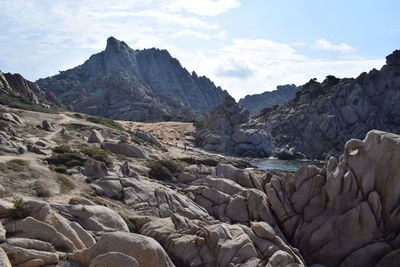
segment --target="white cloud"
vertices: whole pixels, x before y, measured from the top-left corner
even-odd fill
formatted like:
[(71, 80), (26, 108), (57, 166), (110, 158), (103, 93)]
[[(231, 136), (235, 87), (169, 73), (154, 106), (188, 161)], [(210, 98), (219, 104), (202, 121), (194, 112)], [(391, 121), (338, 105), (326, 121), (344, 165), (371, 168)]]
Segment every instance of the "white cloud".
[(154, 18), (160, 20), (161, 22), (168, 23), (175, 23), (188, 28), (192, 27), (206, 29), (217, 29), (219, 25), (215, 24), (209, 23), (197, 17), (189, 16), (184, 16), (180, 14), (174, 13), (168, 13), (163, 11), (150, 9), (151, 10), (146, 10), (134, 13), (134, 15), (139, 16), (145, 16)]
[[(73, 67), (82, 63), (92, 54), (104, 50), (106, 38), (111, 35), (126, 42), (133, 48), (159, 47), (168, 49), (172, 55), (180, 60), (183, 66), (190, 70), (194, 70), (200, 75), (206, 75), (216, 83), (229, 91), (237, 99), (246, 95), (275, 89), (276, 85), (291, 83), (302, 84), (313, 78), (323, 79), (327, 75), (332, 74), (340, 77), (357, 75), (362, 72), (383, 64), (384, 60), (367, 59), (360, 57), (356, 58), (354, 49), (346, 44), (333, 44), (323, 38), (312, 44), (299, 43), (285, 44), (266, 39), (230, 39), (234, 33), (228, 33), (216, 23), (217, 19), (209, 17), (226, 11), (239, 5), (239, 1), (229, 0), (204, 0), (194, 1), (172, 0), (159, 1), (151, 0), (132, 1), (114, 0), (97, 1), (93, 0), (69, 1), (65, 0), (53, 1), (49, 0), (33, 1), (18, 0), (8, 1), (1, 1), (0, 24), (0, 68), (6, 71), (19, 72), (33, 80), (42, 77), (55, 74), (60, 70)], [(350, 59), (328, 59), (311, 57), (297, 51), (311, 47), (325, 51), (336, 51), (353, 57)], [(187, 35), (207, 42), (199, 42), (187, 41)], [(30, 12), (20, 12), (27, 9)]]
[(316, 78), (321, 81), (328, 75), (334, 75), (338, 77), (354, 77), (365, 71), (368, 71), (373, 68), (380, 68), (384, 63), (384, 59), (366, 59), (361, 57), (350, 59), (331, 59), (315, 58), (304, 55), (291, 46), (265, 39), (235, 39), (231, 43), (221, 46), (215, 50), (204, 50), (193, 53), (182, 53), (177, 51), (179, 60), (180, 58), (183, 65), (195, 70), (199, 74), (204, 74), (213, 80), (216, 84), (229, 91), (237, 100), (248, 94), (254, 94), (274, 90), (277, 85), (290, 84), (294, 83), (301, 86), (312, 78)]
[(351, 46), (345, 43), (338, 44), (334, 44), (329, 41), (325, 39), (319, 39), (317, 40), (316, 40), (313, 46), (315, 49), (329, 51), (334, 51), (342, 53), (347, 53), (355, 51), (353, 50), (355, 49)]
[(202, 16), (215, 16), (225, 12), (230, 9), (240, 7), (240, 2), (237, 0), (201, 0), (197, 1), (189, 0), (173, 0), (165, 7), (169, 10), (176, 12), (187, 11), (187, 12)]
[(200, 39), (209, 40), (211, 39), (211, 36), (208, 34), (201, 32), (194, 31), (190, 30), (181, 30), (183, 31), (178, 31), (178, 32), (172, 35), (172, 37), (176, 37), (189, 36), (195, 37)]

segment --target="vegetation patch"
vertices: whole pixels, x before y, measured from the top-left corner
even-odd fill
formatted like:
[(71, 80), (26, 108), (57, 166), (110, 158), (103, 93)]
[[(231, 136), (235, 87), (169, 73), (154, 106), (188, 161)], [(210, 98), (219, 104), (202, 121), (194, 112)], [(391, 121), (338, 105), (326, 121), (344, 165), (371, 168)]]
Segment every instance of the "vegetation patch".
[(135, 225), (131, 219), (126, 216), (125, 216), (121, 214), (120, 215), (123, 220), (124, 220), (127, 225), (130, 232), (133, 233), (135, 232)]
[(183, 163), (175, 160), (156, 160), (158, 161), (153, 161), (150, 166), (150, 170), (149, 174), (151, 178), (159, 180), (174, 180), (174, 178), (182, 172), (185, 166)]
[(110, 157), (109, 156), (108, 152), (100, 148), (96, 147), (85, 147), (81, 149), (80, 152), (87, 156), (88, 156), (96, 160), (104, 162), (107, 166), (111, 166), (112, 165), (112, 161)]
[(75, 185), (67, 176), (61, 175), (57, 175), (57, 177), (56, 177), (61, 186), (61, 192), (63, 193), (67, 193), (72, 190), (75, 189)]
[(55, 147), (51, 150), (55, 153), (60, 154), (69, 153), (73, 153), (73, 151), (70, 146), (66, 145), (60, 145)]
[(3, 172), (7, 173), (11, 171), (18, 172), (22, 172), (26, 170), (29, 165), (30, 164), (26, 161), (19, 159), (14, 159), (4, 163), (0, 163), (0, 171)]
[(87, 125), (78, 123), (72, 123), (68, 124), (63, 124), (63, 125), (67, 130), (72, 131), (82, 131), (89, 130), (92, 128)]
[(124, 131), (124, 129), (121, 124), (111, 119), (98, 117), (90, 117), (86, 119), (88, 120), (87, 121), (98, 124), (114, 129), (121, 131)]
[(78, 152), (66, 152), (68, 153), (58, 154), (54, 154), (50, 157), (45, 160), (50, 164), (58, 166), (61, 165), (67, 167), (83, 166), (86, 160), (86, 157)]
[(25, 202), (24, 202), (22, 198), (15, 198), (13, 203), (14, 205), (13, 209), (10, 210), (7, 217), (13, 220), (17, 220), (25, 218), (29, 216), (29, 212), (30, 208), (28, 204)]
[(37, 197), (48, 197), (50, 196), (50, 192), (46, 186), (41, 182), (40, 181), (36, 181), (33, 185), (32, 189)]

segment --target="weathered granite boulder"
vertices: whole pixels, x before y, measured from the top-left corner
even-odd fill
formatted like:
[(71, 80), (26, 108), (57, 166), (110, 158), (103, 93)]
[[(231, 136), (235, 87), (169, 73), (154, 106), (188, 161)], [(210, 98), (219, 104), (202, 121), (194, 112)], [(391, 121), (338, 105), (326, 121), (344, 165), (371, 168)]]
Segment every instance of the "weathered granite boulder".
[(128, 157), (139, 158), (148, 158), (148, 156), (146, 152), (139, 146), (134, 144), (119, 142), (121, 143), (117, 143), (103, 142), (101, 146), (103, 149), (108, 150), (114, 153), (124, 155)]
[(101, 143), (105, 140), (104, 139), (100, 132), (94, 129), (91, 132), (91, 133), (88, 138), (88, 143)]
[(70, 258), (77, 261), (85, 266), (89, 266), (98, 256), (106, 254), (110, 252), (118, 252), (130, 256), (136, 260), (139, 266), (150, 267), (173, 267), (174, 265), (169, 258), (162, 247), (152, 238), (132, 233), (120, 232), (114, 232), (103, 235), (96, 244), (86, 250), (80, 251), (70, 255)]

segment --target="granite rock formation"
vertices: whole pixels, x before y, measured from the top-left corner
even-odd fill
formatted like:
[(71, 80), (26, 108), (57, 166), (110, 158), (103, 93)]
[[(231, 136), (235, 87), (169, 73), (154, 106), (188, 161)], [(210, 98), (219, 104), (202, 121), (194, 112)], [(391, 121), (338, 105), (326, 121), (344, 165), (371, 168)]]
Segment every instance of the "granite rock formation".
[(232, 97), (226, 96), (222, 104), (213, 109), (203, 120), (197, 127), (196, 136), (196, 144), (206, 150), (229, 155), (252, 157), (268, 157), (271, 153), (272, 149), (270, 136), (262, 129), (261, 129), (249, 119), (249, 112), (238, 105)]
[(328, 267), (345, 266), (359, 267), (388, 266), (396, 266), (400, 261), (400, 247), (398, 226), (400, 225), (400, 219), (398, 201), (400, 197), (399, 185), (400, 181), (400, 170), (397, 163), (400, 159), (400, 136), (375, 130), (369, 132), (364, 140), (352, 139), (346, 143), (344, 154), (338, 159), (332, 156), (326, 166), (321, 169), (314, 167), (302, 167), (295, 175), (282, 178), (273, 177), (266, 187), (266, 192), (272, 208), (282, 230), (292, 245), (298, 248), (308, 264), (321, 264)]
[(61, 102), (50, 92), (46, 92), (41, 90), (38, 86), (31, 82), (25, 79), (19, 74), (4, 73), (0, 71), (0, 103), (4, 105), (9, 105), (21, 107), (21, 105), (35, 105), (47, 108), (62, 107)]
[(288, 145), (296, 151), (300, 152), (310, 158), (329, 158), (329, 155), (338, 155), (347, 140), (353, 138), (362, 138), (371, 128), (400, 134), (400, 84), (400, 50), (397, 50), (386, 58), (386, 64), (379, 70), (374, 69), (355, 78), (339, 79), (329, 75), (322, 83), (313, 80), (302, 86), (302, 90), (297, 93), (295, 99), (286, 104), (265, 111), (259, 119), (265, 125), (265, 129), (272, 135), (275, 147), (284, 147)]
[(105, 50), (92, 56), (83, 64), (72, 69), (60, 72), (60, 74), (44, 79), (39, 79), (36, 83), (40, 85), (44, 90), (52, 92), (67, 106), (71, 106), (75, 111), (117, 119), (144, 121), (177, 119), (184, 120), (194, 120), (221, 102), (224, 96), (228, 94), (204, 76), (199, 77), (195, 72), (191, 74), (174, 58), (165, 50), (156, 49), (132, 50), (126, 43), (111, 37), (107, 41), (107, 46)]
[(258, 116), (262, 110), (266, 108), (270, 108), (274, 106), (283, 104), (295, 98), (296, 92), (302, 88), (296, 86), (292, 84), (293, 85), (287, 85), (277, 86), (276, 90), (272, 91), (267, 91), (260, 94), (248, 95), (241, 99), (237, 102), (243, 107), (249, 111), (251, 116)]

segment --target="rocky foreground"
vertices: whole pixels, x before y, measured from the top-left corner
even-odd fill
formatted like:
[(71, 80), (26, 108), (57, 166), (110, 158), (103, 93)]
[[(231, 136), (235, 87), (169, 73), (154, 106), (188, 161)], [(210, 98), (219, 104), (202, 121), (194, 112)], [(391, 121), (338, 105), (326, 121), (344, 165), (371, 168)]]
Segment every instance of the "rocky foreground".
[(188, 136), (186, 149), (157, 138), (150, 133), (138, 130), (139, 126), (71, 113), (49, 114), (4, 108), (1, 113), (0, 178), (1, 187), (0, 214), (1, 219), (0, 236), (1, 241), (0, 260), (2, 266), (175, 266), (292, 266), (395, 266), (400, 260), (398, 229), (400, 225), (398, 208), (400, 172), (397, 164), (400, 159), (400, 136), (372, 130), (364, 140), (351, 140), (346, 144), (344, 154), (338, 159), (332, 157), (324, 168), (304, 167), (295, 173), (264, 172), (259, 170), (238, 168), (244, 164), (230, 158), (215, 156), (194, 148), (190, 144), (190, 132), (183, 132), (181, 136)]

